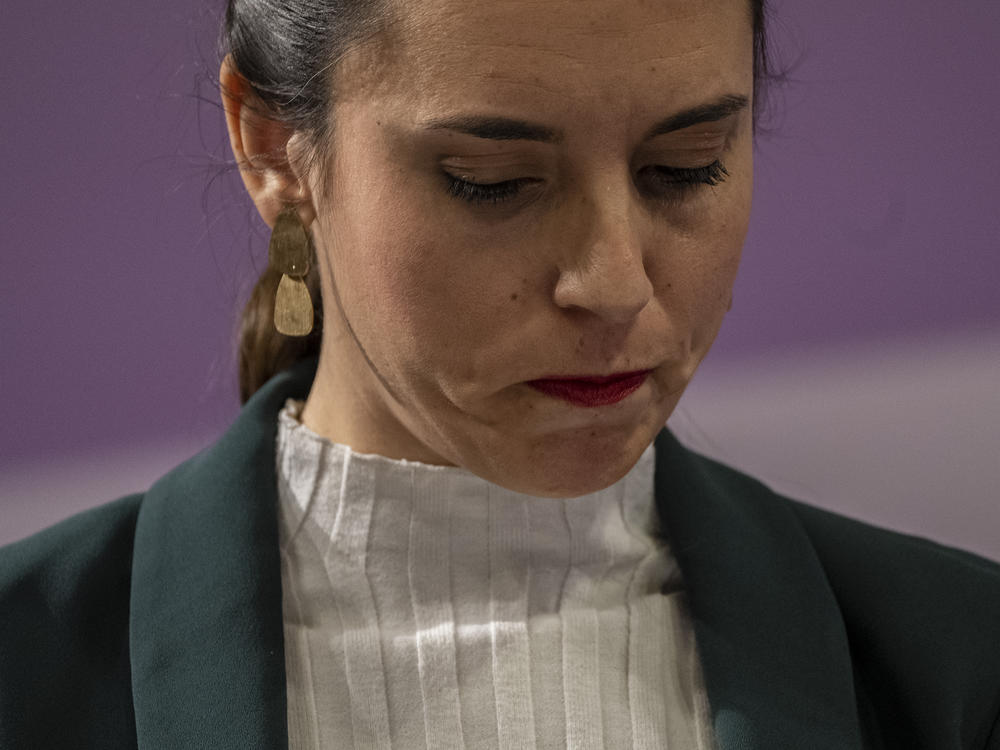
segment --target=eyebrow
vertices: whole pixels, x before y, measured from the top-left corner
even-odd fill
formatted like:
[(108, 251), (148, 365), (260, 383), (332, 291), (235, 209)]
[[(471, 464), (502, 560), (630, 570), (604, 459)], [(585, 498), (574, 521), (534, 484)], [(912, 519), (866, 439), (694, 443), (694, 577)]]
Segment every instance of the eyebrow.
[[(559, 143), (565, 138), (561, 131), (541, 124), (509, 118), (493, 116), (459, 115), (427, 121), (423, 125), (426, 130), (452, 130), (484, 139), (499, 140), (527, 140), (548, 143)], [(665, 134), (701, 123), (721, 120), (746, 108), (749, 102), (746, 96), (735, 94), (727, 94), (716, 99), (676, 113), (654, 125), (646, 134), (645, 139)]]

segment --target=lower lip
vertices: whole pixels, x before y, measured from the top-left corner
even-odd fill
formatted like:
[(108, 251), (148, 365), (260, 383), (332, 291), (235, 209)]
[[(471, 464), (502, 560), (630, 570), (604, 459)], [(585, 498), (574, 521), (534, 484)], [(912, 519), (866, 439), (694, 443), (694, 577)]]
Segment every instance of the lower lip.
[(579, 406), (592, 407), (608, 405), (620, 402), (639, 388), (645, 381), (650, 372), (646, 372), (608, 383), (599, 384), (576, 380), (544, 380), (528, 381), (528, 385), (550, 396), (557, 397)]

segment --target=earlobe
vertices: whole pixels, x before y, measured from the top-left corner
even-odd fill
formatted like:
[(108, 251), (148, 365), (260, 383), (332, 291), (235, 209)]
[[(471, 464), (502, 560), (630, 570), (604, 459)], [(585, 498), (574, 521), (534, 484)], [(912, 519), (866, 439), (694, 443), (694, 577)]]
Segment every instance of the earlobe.
[[(309, 191), (304, 179), (296, 174), (289, 159), (289, 149), (295, 138), (295, 131), (287, 125), (269, 116), (244, 77), (236, 69), (229, 54), (221, 64), (219, 78), (221, 95), (231, 147), (240, 171), (244, 185), (265, 223), (272, 227), (282, 209), (291, 204), (302, 206), (307, 214), (312, 213)], [(311, 222), (311, 217), (303, 216), (303, 221)]]

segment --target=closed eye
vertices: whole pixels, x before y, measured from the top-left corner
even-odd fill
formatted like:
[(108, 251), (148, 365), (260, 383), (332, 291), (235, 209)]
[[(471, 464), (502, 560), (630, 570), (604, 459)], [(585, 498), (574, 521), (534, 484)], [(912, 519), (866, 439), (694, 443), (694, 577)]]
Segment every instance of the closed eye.
[[(658, 165), (649, 166), (640, 171), (644, 187), (651, 190), (655, 197), (677, 202), (702, 186), (714, 186), (724, 181), (729, 173), (719, 159), (703, 167), (683, 168)], [(478, 183), (462, 179), (445, 172), (448, 193), (455, 198), (474, 204), (498, 204), (516, 198), (526, 186), (540, 181), (533, 178), (522, 178), (493, 183)]]
[(671, 201), (678, 201), (699, 190), (704, 186), (716, 186), (725, 180), (729, 173), (719, 159), (709, 164), (701, 167), (689, 168), (680, 168), (664, 166), (649, 167), (643, 170), (649, 172), (649, 184), (654, 193), (658, 193), (658, 197)]
[(458, 178), (446, 172), (445, 174), (448, 181), (448, 191), (452, 196), (474, 204), (493, 203), (500, 203), (512, 199), (518, 195), (526, 184), (538, 181), (530, 178), (522, 178), (494, 183), (476, 183)]

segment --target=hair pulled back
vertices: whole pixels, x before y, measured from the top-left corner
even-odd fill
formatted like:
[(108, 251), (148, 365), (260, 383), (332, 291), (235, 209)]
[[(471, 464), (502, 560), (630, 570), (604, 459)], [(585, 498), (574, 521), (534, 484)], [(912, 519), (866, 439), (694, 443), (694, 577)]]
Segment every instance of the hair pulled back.
[[(266, 116), (304, 134), (317, 157), (323, 155), (325, 145), (332, 143), (334, 90), (332, 73), (340, 59), (358, 43), (377, 34), (389, 21), (389, 9), (385, 0), (228, 0), (222, 39), (222, 54), (230, 54), (233, 65), (246, 82)], [(322, 329), (322, 308), (316, 259), (306, 280), (315, 307), (315, 326), (307, 337), (288, 337), (276, 332), (273, 323), (274, 300), (281, 274), (268, 267), (254, 288), (242, 314), (239, 336), (239, 379), (241, 402), (245, 403), (269, 378), (298, 361), (319, 353)], [(753, 133), (757, 132), (767, 82), (773, 77), (768, 60), (766, 26), (767, 0), (749, 0), (753, 33)]]
[[(264, 115), (306, 135), (313, 156), (322, 156), (332, 130), (332, 71), (340, 59), (355, 45), (375, 33), (387, 15), (384, 0), (228, 0), (221, 42), (221, 53), (230, 55), (233, 66), (245, 80), (254, 100), (251, 104)], [(253, 289), (241, 315), (238, 338), (238, 374), (241, 403), (245, 403), (271, 376), (293, 365), (296, 361), (318, 354), (322, 332), (322, 305), (317, 262), (314, 256), (305, 281), (314, 304), (314, 328), (306, 337), (288, 337), (276, 332), (273, 322), (274, 302), (281, 274), (268, 266)]]

